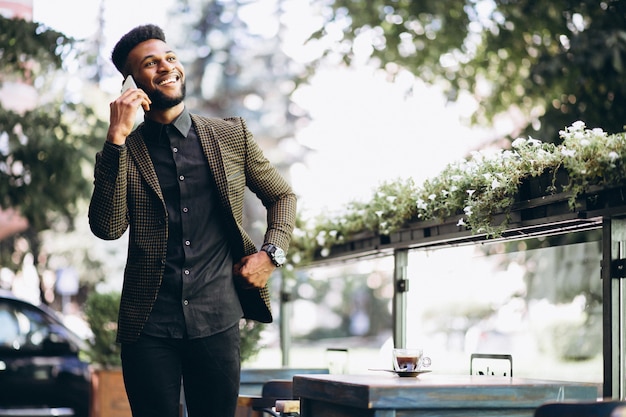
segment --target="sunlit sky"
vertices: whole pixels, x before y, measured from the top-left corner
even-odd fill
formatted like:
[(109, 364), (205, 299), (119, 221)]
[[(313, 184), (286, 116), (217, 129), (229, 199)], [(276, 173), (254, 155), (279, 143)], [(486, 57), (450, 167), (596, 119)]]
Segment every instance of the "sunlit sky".
[[(364, 65), (360, 69), (326, 68), (317, 74), (309, 85), (301, 87), (294, 96), (295, 100), (309, 111), (313, 119), (311, 124), (295, 134), (298, 141), (314, 150), (303, 164), (293, 165), (290, 179), (300, 199), (300, 209), (313, 214), (322, 210), (339, 211), (350, 200), (364, 200), (370, 197), (373, 189), (383, 181), (411, 177), (418, 183), (437, 174), (448, 163), (459, 159), (489, 136), (488, 132), (464, 127), (459, 122), (459, 116), (467, 106), (447, 104), (437, 89), (423, 85), (407, 74), (391, 84), (382, 73)], [(134, 26), (152, 22), (163, 27), (166, 33), (180, 30), (169, 26), (172, 22), (168, 18), (169, 7), (175, 0), (160, 1), (148, 0), (106, 0), (104, 10), (104, 20), (107, 52), (111, 50), (117, 40)], [(81, 40), (93, 35), (97, 27), (99, 0), (34, 0), (34, 20)], [(247, 14), (247, 19), (252, 29), (260, 33), (274, 30), (270, 16), (275, 0), (260, 0), (252, 2)], [(307, 31), (316, 23), (307, 9), (311, 5), (307, 0), (293, 0), (286, 19), (292, 21), (292, 27)], [(285, 47), (290, 55), (296, 57), (306, 51), (301, 45), (308, 33), (297, 33)], [(414, 86), (414, 94), (406, 96), (406, 88)]]

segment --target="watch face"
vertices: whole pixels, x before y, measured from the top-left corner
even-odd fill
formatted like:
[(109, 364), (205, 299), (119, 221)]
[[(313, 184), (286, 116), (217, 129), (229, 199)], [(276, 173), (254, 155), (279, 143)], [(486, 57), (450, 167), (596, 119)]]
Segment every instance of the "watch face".
[(285, 253), (283, 249), (277, 247), (275, 250), (274, 254), (274, 258), (277, 263), (282, 264), (286, 261), (286, 258)]

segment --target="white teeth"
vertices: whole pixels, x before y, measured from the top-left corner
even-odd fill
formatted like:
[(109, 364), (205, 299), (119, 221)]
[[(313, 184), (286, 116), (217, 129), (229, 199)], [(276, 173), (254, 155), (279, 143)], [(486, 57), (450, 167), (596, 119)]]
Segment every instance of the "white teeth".
[(173, 76), (173, 77), (166, 79), (159, 83), (159, 85), (164, 85), (169, 83), (173, 83), (177, 81), (177, 77)]

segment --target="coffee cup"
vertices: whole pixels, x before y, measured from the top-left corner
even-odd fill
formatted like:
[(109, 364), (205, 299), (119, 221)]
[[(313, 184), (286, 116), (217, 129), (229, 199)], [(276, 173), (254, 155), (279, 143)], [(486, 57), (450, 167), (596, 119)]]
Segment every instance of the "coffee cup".
[(393, 362), (394, 370), (398, 372), (413, 372), (421, 370), (422, 367), (428, 367), (431, 363), (431, 359), (423, 355), (423, 350), (416, 348), (395, 348), (393, 351)]

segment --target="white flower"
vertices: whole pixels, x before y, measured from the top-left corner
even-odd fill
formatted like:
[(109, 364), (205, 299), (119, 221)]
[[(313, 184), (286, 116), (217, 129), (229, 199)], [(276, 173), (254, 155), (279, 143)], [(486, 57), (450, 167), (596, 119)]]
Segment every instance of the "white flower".
[(561, 151), (561, 153), (563, 156), (570, 157), (574, 157), (577, 151), (563, 148)]
[(463, 208), (464, 213), (468, 216), (471, 216), (473, 212), (471, 206), (467, 206)]
[(431, 194), (428, 196), (429, 200), (434, 201), (436, 199), (436, 195), (435, 194)]
[(599, 128), (595, 128), (591, 130), (594, 135), (603, 137), (607, 136), (607, 133), (602, 130), (604, 129)]
[(574, 122), (571, 127), (572, 130), (581, 130), (585, 129), (586, 126), (584, 122), (579, 120), (579, 121)]
[(581, 145), (584, 146), (589, 146), (591, 142), (587, 139), (582, 139), (580, 142)]
[(491, 186), (492, 189), (495, 189), (501, 186), (501, 184), (499, 180), (497, 179), (493, 179)]
[(428, 208), (428, 204), (422, 199), (421, 198), (417, 200), (416, 205), (418, 209), (424, 210)]
[(612, 161), (616, 161), (615, 160), (619, 159), (619, 154), (617, 152), (613, 151), (612, 151), (608, 154), (608, 158)]
[(520, 137), (520, 138), (515, 139), (512, 143), (512, 147), (515, 148), (521, 147), (522, 146), (526, 143), (526, 139)]
[(475, 190), (468, 189), (470, 190), (466, 190), (466, 191), (470, 197), (477, 191)]
[(456, 225), (459, 226), (466, 226), (466, 224), (464, 220), (464, 218), (460, 218), (457, 223)]

